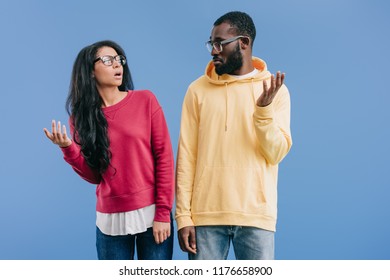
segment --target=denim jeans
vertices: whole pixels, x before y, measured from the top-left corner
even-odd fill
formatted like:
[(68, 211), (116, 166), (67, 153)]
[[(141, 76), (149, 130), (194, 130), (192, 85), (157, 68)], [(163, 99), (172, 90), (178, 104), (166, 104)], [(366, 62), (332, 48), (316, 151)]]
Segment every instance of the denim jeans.
[(197, 254), (189, 253), (189, 260), (226, 260), (229, 252), (230, 244), (233, 243), (234, 253), (237, 260), (270, 260), (274, 259), (274, 232), (252, 227), (230, 226), (198, 226), (195, 228), (196, 232), (196, 238)]
[(98, 259), (101, 260), (134, 260), (135, 246), (137, 250), (137, 255), (139, 260), (171, 260), (173, 252), (173, 223), (171, 223), (171, 236), (161, 244), (156, 244), (154, 240), (152, 227), (147, 229), (147, 231), (139, 234), (132, 235), (112, 236), (103, 234), (97, 226), (96, 228), (96, 243)]

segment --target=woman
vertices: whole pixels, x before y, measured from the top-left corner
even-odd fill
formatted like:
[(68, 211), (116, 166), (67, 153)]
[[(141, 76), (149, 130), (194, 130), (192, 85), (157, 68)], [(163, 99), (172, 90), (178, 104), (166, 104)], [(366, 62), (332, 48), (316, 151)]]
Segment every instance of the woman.
[(172, 147), (166, 122), (162, 109), (152, 92), (145, 90), (134, 90), (133, 84), (123, 49), (113, 41), (100, 41), (81, 50), (77, 57), (73, 67), (70, 90), (66, 104), (69, 115), (71, 137), (67, 135), (66, 127), (53, 120), (51, 133), (45, 127), (44, 131), (48, 139), (61, 148), (65, 159), (80, 176), (87, 181), (97, 185), (97, 198), (96, 240), (98, 259), (134, 259), (134, 249), (137, 248), (138, 259), (172, 259), (173, 229), (171, 214), (174, 192), (174, 175)]

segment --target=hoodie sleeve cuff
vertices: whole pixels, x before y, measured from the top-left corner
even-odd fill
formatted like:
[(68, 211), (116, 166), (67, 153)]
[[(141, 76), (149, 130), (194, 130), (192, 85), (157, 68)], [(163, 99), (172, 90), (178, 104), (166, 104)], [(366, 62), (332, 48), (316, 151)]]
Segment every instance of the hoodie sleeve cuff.
[(190, 226), (194, 226), (194, 224), (190, 216), (183, 216), (179, 217), (176, 217), (177, 229), (177, 230), (181, 230), (179, 229)]
[(274, 115), (274, 113), (272, 103), (267, 106), (263, 107), (257, 106), (255, 108), (254, 115), (253, 115), (255, 119), (261, 120), (272, 119)]

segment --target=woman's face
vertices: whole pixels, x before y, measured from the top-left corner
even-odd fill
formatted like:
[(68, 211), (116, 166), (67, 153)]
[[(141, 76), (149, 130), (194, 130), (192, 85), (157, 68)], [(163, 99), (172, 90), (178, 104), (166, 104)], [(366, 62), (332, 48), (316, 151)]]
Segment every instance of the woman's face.
[(100, 89), (107, 88), (118, 87), (122, 84), (123, 76), (123, 69), (122, 65), (124, 57), (119, 57), (117, 53), (113, 48), (109, 47), (103, 47), (98, 50), (96, 59), (98, 59), (94, 65), (94, 75), (97, 85)]

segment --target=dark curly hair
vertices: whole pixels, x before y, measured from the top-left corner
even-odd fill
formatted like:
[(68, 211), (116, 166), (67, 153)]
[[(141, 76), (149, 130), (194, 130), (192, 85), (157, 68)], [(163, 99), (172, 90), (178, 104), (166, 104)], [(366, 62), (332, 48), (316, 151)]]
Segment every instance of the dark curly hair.
[(251, 17), (247, 14), (243, 12), (237, 11), (233, 11), (225, 14), (219, 18), (214, 22), (214, 26), (217, 26), (223, 23), (229, 23), (232, 27), (233, 28), (236, 35), (243, 35), (247, 36), (251, 38), (251, 43), (252, 47), (256, 36), (256, 29), (253, 21)]
[[(120, 55), (125, 55), (123, 49), (116, 43), (112, 41), (107, 40), (97, 42), (82, 49), (79, 53), (74, 63), (72, 72), (69, 92), (66, 103), (66, 109), (71, 118), (74, 129), (73, 139), (81, 148), (81, 152), (87, 163), (92, 169), (96, 170), (101, 174), (105, 172), (109, 166), (111, 158), (110, 145), (107, 131), (108, 125), (104, 114), (102, 110), (102, 100), (96, 86), (96, 82), (93, 76), (94, 66), (94, 62), (97, 56), (97, 52), (103, 47), (111, 47)], [(118, 88), (122, 91), (132, 90), (134, 87), (130, 71), (126, 63), (123, 67), (123, 79), (122, 84)]]

